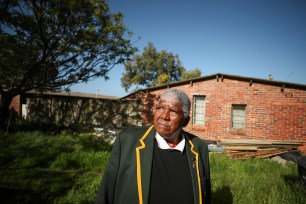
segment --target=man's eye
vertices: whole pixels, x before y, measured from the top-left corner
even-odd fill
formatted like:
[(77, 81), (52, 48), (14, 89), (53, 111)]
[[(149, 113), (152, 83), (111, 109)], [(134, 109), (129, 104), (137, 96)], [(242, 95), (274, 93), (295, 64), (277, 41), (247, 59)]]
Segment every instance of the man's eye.
[(174, 110), (170, 110), (171, 114), (178, 114), (178, 112)]

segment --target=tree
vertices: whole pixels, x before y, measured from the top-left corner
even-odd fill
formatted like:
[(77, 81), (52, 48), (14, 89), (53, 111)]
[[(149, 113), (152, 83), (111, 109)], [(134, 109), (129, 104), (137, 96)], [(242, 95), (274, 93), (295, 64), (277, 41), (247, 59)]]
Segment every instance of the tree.
[(125, 65), (125, 72), (121, 78), (122, 86), (127, 92), (131, 87), (131, 86), (135, 85), (137, 90), (140, 87), (148, 87), (174, 82), (179, 80), (184, 69), (184, 67), (182, 66), (178, 56), (164, 50), (158, 52), (154, 46), (150, 41), (141, 55), (135, 55), (132, 60), (128, 61)]
[(162, 73), (164, 74), (159, 75), (157, 79), (157, 85), (167, 84), (169, 81), (169, 75), (166, 73)]
[(57, 90), (61, 89), (65, 86), (87, 81), (99, 77), (103, 77), (108, 80), (107, 72), (118, 64), (122, 64), (133, 55), (136, 50), (130, 43), (131, 32), (124, 26), (122, 20), (124, 16), (120, 13), (110, 13), (107, 3), (101, 0), (4, 0), (0, 4), (0, 92), (1, 96), (0, 103), (0, 124), (3, 125), (4, 120), (7, 116), (8, 111), (8, 107), (13, 97), (31, 90), (37, 90), (41, 91), (50, 90)]
[(198, 77), (202, 76), (201, 75), (201, 70), (197, 68), (196, 69), (188, 71), (184, 69), (182, 72), (181, 79), (182, 80), (186, 80)]

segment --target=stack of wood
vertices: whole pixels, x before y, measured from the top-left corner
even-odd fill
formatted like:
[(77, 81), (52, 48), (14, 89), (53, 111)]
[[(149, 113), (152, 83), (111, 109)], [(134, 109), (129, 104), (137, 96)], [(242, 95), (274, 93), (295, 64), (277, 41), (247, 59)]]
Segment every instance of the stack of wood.
[(275, 141), (270, 141), (248, 140), (220, 140), (218, 143), (224, 147), (224, 152), (228, 157), (236, 159), (240, 159), (259, 158), (267, 158), (275, 156), (286, 152), (293, 151), (297, 151), (298, 147), (304, 144), (300, 142)]

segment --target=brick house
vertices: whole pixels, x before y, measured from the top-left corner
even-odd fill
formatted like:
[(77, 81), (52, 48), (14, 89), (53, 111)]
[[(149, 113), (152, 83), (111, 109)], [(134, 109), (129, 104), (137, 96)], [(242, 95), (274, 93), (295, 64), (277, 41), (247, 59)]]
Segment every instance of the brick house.
[(151, 124), (153, 119), (152, 110), (153, 105), (161, 92), (166, 89), (174, 87), (185, 91), (189, 96), (192, 102), (191, 113), (191, 119), (188, 125), (185, 129), (195, 134), (204, 139), (213, 140), (252, 140), (287, 141), (306, 142), (306, 85), (254, 78), (231, 75), (219, 73), (189, 80), (181, 81), (160, 86), (143, 89), (122, 98), (122, 100), (136, 100), (142, 106), (142, 124), (145, 125)]

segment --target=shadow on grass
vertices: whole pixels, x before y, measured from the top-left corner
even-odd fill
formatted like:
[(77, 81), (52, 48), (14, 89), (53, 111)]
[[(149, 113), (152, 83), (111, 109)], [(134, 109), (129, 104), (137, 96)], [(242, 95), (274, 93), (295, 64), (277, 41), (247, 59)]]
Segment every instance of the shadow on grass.
[(233, 202), (233, 196), (230, 190), (230, 187), (228, 186), (223, 186), (222, 188), (218, 189), (217, 190), (217, 191), (212, 192), (212, 203), (221, 204), (232, 204)]
[(52, 203), (51, 201), (46, 198), (42, 197), (43, 196), (39, 194), (41, 193), (33, 192), (32, 190), (28, 189), (17, 189), (1, 188), (0, 186), (0, 197), (1, 195), (0, 202), (3, 203), (46, 203)]
[(284, 179), (287, 185), (291, 188), (294, 193), (299, 193), (303, 194), (306, 199), (306, 183), (304, 183), (301, 177), (295, 176), (284, 176)]
[[(102, 170), (104, 163), (106, 163), (111, 146), (102, 141), (95, 140), (90, 136), (58, 135), (59, 136), (45, 134), (38, 132), (19, 132), (15, 134), (4, 136), (0, 136), (0, 203), (88, 203), (92, 203), (94, 198), (95, 184), (98, 172)], [(91, 169), (91, 174), (84, 174)], [(98, 178), (102, 177), (99, 174)], [(88, 177), (90, 179), (83, 179)]]
[[(46, 201), (42, 199), (32, 200), (33, 197), (38, 197), (38, 195), (33, 196), (35, 193), (28, 189), (16, 189), (0, 187), (0, 202), (3, 203), (20, 203), (28, 201), (29, 202), (36, 203), (43, 202), (45, 203)], [(29, 200), (28, 198), (30, 194), (31, 199)]]
[(2, 178), (0, 184), (0, 203), (54, 203), (54, 200), (63, 196), (75, 185), (74, 179), (77, 174), (73, 173), (60, 172), (48, 171), (41, 169), (34, 169), (30, 170), (29, 169), (25, 170), (1, 170), (0, 175)]

